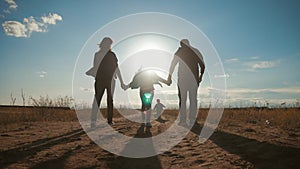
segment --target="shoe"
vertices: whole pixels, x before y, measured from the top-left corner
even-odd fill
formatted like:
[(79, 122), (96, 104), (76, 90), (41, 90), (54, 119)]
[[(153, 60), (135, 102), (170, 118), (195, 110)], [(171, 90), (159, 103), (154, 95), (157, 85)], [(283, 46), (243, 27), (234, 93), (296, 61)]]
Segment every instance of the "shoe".
[(116, 123), (112, 122), (108, 122), (109, 125), (114, 125)]
[(146, 127), (152, 127), (151, 123), (146, 123)]

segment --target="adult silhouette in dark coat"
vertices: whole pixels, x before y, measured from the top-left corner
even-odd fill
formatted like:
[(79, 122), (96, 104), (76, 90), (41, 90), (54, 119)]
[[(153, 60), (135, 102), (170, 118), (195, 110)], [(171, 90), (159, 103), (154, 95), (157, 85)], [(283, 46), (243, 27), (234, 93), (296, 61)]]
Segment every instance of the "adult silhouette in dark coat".
[[(186, 110), (187, 94), (189, 95), (190, 106), (189, 111), (189, 124), (193, 126), (197, 113), (197, 92), (199, 84), (202, 80), (203, 74), (204, 74), (205, 66), (202, 55), (199, 50), (191, 46), (187, 39), (182, 39), (180, 42), (181, 47), (179, 47), (175, 54), (170, 66), (169, 71), (168, 83), (171, 83), (171, 77), (174, 71), (176, 65), (178, 64), (178, 79), (177, 83), (178, 87), (179, 105), (180, 111), (180, 120), (179, 124), (185, 126), (187, 122), (186, 114), (187, 114)], [(201, 71), (199, 75), (199, 65), (201, 69)]]
[(92, 68), (86, 72), (86, 74), (95, 77), (95, 97), (93, 105), (92, 113), (91, 118), (91, 127), (95, 127), (97, 118), (98, 109), (100, 105), (103, 95), (106, 89), (107, 99), (107, 120), (108, 124), (112, 124), (113, 112), (113, 96), (115, 85), (115, 78), (119, 78), (122, 88), (124, 88), (124, 85), (120, 71), (118, 67), (118, 60), (115, 54), (111, 49), (112, 42), (113, 42), (110, 38), (106, 37), (100, 42), (102, 43), (98, 44), (100, 49), (99, 51), (95, 53), (94, 60), (94, 64)]

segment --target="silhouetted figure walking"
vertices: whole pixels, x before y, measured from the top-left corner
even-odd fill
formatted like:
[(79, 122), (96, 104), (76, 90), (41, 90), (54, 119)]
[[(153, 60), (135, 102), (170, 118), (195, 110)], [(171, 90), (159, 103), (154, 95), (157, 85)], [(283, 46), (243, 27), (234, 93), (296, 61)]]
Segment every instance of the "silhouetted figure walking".
[(157, 99), (157, 102), (155, 106), (154, 105), (155, 116), (156, 120), (157, 118), (161, 118), (161, 114), (163, 113), (165, 106), (165, 105), (160, 102), (160, 99)]
[[(161, 86), (160, 82), (167, 84), (167, 81), (159, 76), (155, 73), (150, 70), (139, 70), (135, 75), (133, 78), (133, 79), (125, 88), (125, 90), (129, 88), (135, 89), (140, 88), (140, 97), (142, 104), (141, 112), (142, 116), (142, 124), (143, 122), (144, 124), (146, 119), (146, 124), (147, 127), (151, 127), (150, 119), (151, 115), (151, 106), (154, 94), (154, 84), (157, 84)], [(146, 114), (146, 118), (145, 117)]]
[[(180, 42), (181, 47), (179, 47), (175, 54), (170, 66), (169, 71), (168, 83), (170, 84), (172, 75), (174, 71), (176, 65), (178, 64), (178, 79), (177, 83), (178, 87), (179, 105), (180, 111), (180, 120), (179, 125), (186, 126), (187, 119), (186, 118), (186, 114), (187, 114), (186, 110), (187, 94), (189, 94), (190, 107), (189, 112), (189, 124), (192, 125), (194, 124), (197, 113), (197, 92), (199, 84), (202, 80), (203, 74), (204, 74), (205, 66), (202, 55), (197, 49), (192, 47), (187, 39), (182, 39)], [(201, 67), (201, 71), (199, 75), (199, 65)]]
[(92, 68), (86, 72), (86, 74), (95, 77), (95, 99), (94, 99), (92, 112), (91, 119), (91, 128), (95, 127), (96, 123), (98, 110), (105, 90), (106, 90), (107, 98), (107, 120), (108, 124), (112, 124), (113, 112), (113, 96), (115, 85), (115, 79), (118, 77), (120, 81), (122, 88), (124, 88), (124, 85), (120, 71), (118, 67), (118, 60), (114, 52), (111, 51), (111, 45), (113, 41), (110, 38), (106, 37), (103, 39), (100, 44), (98, 44), (100, 49), (99, 51), (95, 53), (94, 60), (94, 64)]

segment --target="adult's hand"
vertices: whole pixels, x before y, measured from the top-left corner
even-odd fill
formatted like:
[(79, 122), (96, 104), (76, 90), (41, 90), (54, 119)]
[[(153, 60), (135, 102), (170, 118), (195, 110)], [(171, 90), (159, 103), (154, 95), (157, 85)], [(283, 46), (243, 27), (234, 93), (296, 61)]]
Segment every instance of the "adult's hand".
[(167, 81), (167, 85), (170, 86), (172, 82), (171, 75), (169, 75)]
[(127, 85), (126, 84), (124, 90), (126, 91), (129, 87), (130, 89), (130, 84)]
[(121, 88), (125, 91), (129, 88), (129, 84), (127, 85), (126, 86), (123, 82), (123, 84), (121, 84)]
[(126, 87), (127, 86), (123, 83), (121, 83), (121, 87), (123, 90), (127, 90), (125, 89)]
[(199, 78), (197, 84), (198, 82), (198, 87), (199, 85), (202, 80), (202, 74)]

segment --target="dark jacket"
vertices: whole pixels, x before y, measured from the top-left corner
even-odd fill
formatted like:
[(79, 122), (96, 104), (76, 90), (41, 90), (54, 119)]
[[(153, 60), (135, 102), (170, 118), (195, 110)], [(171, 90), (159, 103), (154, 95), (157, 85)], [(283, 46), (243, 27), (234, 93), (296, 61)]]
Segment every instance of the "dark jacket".
[[(96, 78), (96, 80), (107, 81), (111, 81), (115, 74), (115, 72), (118, 67), (118, 60), (114, 52), (110, 51), (109, 50), (102, 60), (97, 71)], [(96, 54), (97, 56), (97, 53)]]

